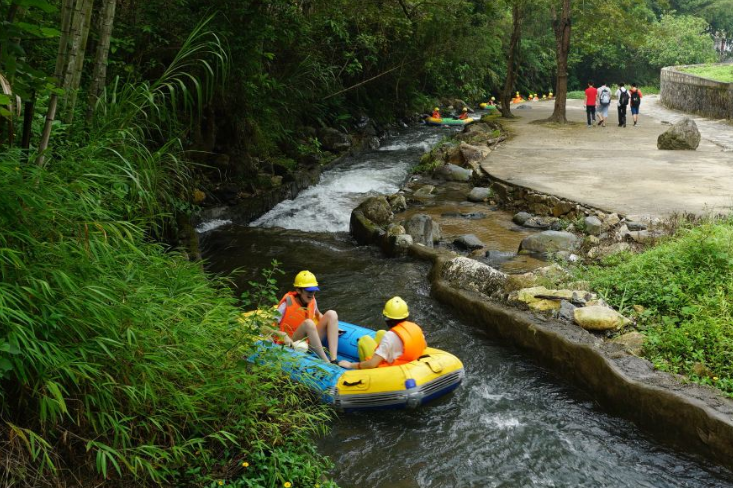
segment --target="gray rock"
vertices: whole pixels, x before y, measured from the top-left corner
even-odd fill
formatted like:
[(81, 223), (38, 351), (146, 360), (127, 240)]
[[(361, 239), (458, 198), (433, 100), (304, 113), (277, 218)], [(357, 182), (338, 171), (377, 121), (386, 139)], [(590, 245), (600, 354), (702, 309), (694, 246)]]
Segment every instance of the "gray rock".
[(493, 267), (497, 267), (504, 263), (513, 259), (516, 257), (516, 253), (512, 252), (494, 250), (486, 251), (485, 256), (481, 261), (488, 265)]
[(392, 209), (392, 211), (397, 213), (406, 210), (407, 206), (406, 200), (403, 194), (395, 194), (388, 197), (388, 201)]
[(601, 233), (602, 229), (602, 223), (600, 219), (594, 216), (587, 216), (584, 220), (586, 232), (591, 235), (597, 236)]
[(339, 131), (337, 129), (326, 127), (318, 130), (318, 137), (323, 148), (332, 152), (340, 152), (348, 150), (352, 145), (352, 141), (350, 136)]
[(525, 212), (518, 212), (513, 216), (512, 220), (515, 224), (520, 225), (524, 225), (527, 220), (528, 220), (533, 216), (529, 213)]
[(560, 308), (558, 311), (558, 318), (565, 321), (570, 322), (574, 322), (574, 311), (577, 307), (570, 302), (566, 300), (562, 300), (560, 304)]
[(405, 224), (406, 233), (413, 237), (412, 238), (415, 243), (424, 245), (432, 248), (434, 240), (433, 235), (433, 226), (434, 224), (431, 217), (425, 214), (414, 214)]
[(545, 231), (538, 234), (527, 237), (520, 242), (519, 251), (525, 251), (543, 253), (549, 253), (561, 251), (574, 251), (579, 247), (581, 240), (573, 234), (567, 232), (557, 231)]
[(699, 144), (701, 136), (695, 122), (688, 117), (684, 117), (663, 133), (658, 137), (657, 146), (659, 150), (696, 150)]
[(432, 197), (435, 195), (433, 193), (435, 189), (435, 187), (431, 185), (425, 185), (423, 186), (413, 193), (413, 197), (418, 198), (427, 198)]
[(474, 202), (483, 202), (487, 200), (491, 197), (491, 191), (489, 188), (479, 187), (474, 187), (470, 192), (467, 197), (468, 200)]
[(462, 158), (463, 162), (466, 163), (477, 162), (481, 161), (489, 155), (492, 151), (486, 145), (480, 146), (475, 146), (464, 143), (466, 142), (461, 142), (459, 148)]
[(460, 237), (454, 240), (454, 244), (459, 248), (472, 250), (473, 249), (479, 249), (485, 247), (485, 244), (473, 234), (467, 234)]
[(463, 257), (459, 257), (451, 260), (444, 265), (441, 271), (442, 278), (450, 283), (453, 287), (466, 290), (473, 291), (489, 296), (498, 296), (502, 294), (507, 277), (507, 275), (491, 267), (472, 259)]
[(377, 196), (373, 197), (369, 197), (356, 208), (361, 211), (365, 217), (378, 226), (384, 226), (391, 222), (394, 216), (390, 205), (385, 196)]
[(554, 217), (542, 216), (533, 216), (524, 222), (524, 227), (539, 229), (550, 229), (559, 219)]
[(466, 212), (468, 213), (463, 213), (459, 214), (460, 217), (471, 220), (479, 220), (484, 218), (488, 215), (482, 212)]
[(456, 165), (450, 163), (439, 167), (436, 171), (436, 175), (448, 181), (457, 181), (466, 182), (470, 181), (473, 175), (473, 171), (468, 169), (462, 168)]
[(647, 228), (648, 227), (644, 224), (639, 222), (630, 221), (626, 221), (625, 224), (629, 231), (637, 231), (646, 230)]

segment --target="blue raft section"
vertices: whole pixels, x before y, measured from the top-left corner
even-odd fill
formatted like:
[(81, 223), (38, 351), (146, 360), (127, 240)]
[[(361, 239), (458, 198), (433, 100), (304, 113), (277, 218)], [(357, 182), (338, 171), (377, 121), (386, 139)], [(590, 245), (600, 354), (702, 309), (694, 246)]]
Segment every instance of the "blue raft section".
[[(276, 344), (267, 339), (256, 342), (257, 350), (249, 359), (259, 364), (270, 364), (283, 370), (294, 380), (306, 385), (320, 396), (322, 401), (344, 411), (372, 409), (389, 409), (414, 408), (446, 394), (458, 387), (464, 378), (465, 372), (461, 361), (449, 353), (429, 347), (419, 359), (403, 365), (383, 367), (367, 370), (346, 370), (335, 364), (326, 363), (311, 352), (300, 352), (288, 347)], [(376, 331), (346, 322), (339, 322), (338, 359), (358, 362), (358, 339), (365, 335), (375, 336)]]

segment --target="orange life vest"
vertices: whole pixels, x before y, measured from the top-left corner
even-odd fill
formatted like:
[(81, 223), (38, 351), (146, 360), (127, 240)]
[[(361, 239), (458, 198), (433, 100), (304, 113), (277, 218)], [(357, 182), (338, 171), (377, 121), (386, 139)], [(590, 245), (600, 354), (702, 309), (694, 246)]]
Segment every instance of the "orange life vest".
[(310, 302), (307, 307), (303, 307), (297, 299), (298, 292), (292, 291), (285, 294), (279, 303), (279, 306), (286, 302), (286, 307), (279, 325), (279, 330), (287, 333), (289, 337), (292, 337), (296, 329), (307, 319), (315, 321), (316, 313), (316, 301), (315, 296)]
[(439, 119), (441, 119), (441, 116), (439, 112), (437, 111), (433, 111), (432, 116), (432, 118)]
[(398, 335), (403, 345), (403, 354), (398, 357), (394, 362), (390, 363), (386, 361), (382, 361), (378, 367), (385, 367), (399, 365), (408, 363), (417, 359), (422, 355), (427, 346), (422, 329), (415, 323), (407, 321), (402, 321), (389, 330)]

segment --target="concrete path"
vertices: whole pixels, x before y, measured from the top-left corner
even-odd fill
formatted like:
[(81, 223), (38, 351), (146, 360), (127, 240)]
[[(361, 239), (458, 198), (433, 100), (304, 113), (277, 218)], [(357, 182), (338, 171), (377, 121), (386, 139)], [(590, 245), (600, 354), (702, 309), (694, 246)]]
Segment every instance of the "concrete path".
[(657, 137), (669, 127), (661, 121), (673, 122), (684, 115), (664, 108), (658, 104), (655, 96), (644, 96), (638, 126), (633, 127), (629, 113), (627, 128), (619, 128), (614, 104), (606, 127), (586, 128), (584, 107), (581, 100), (568, 100), (567, 118), (572, 124), (564, 125), (532, 124), (536, 120), (545, 119), (552, 113), (553, 101), (520, 104), (513, 112), (518, 118), (504, 123), (513, 136), (481, 163), (482, 168), (490, 175), (508, 182), (620, 214), (664, 216), (679, 212), (699, 214), (714, 213), (730, 213), (733, 208), (733, 151), (733, 134), (733, 126), (724, 122), (695, 118), (703, 138), (697, 151), (661, 151), (656, 148)]

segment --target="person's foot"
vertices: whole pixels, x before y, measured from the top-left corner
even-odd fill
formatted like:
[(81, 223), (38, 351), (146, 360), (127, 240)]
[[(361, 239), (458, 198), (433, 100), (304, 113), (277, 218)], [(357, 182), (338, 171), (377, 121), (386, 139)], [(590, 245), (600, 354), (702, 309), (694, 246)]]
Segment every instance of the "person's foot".
[(593, 126), (591, 124), (586, 124), (588, 125), (585, 127), (590, 128)]
[(637, 121), (634, 121), (633, 125), (636, 126), (637, 125)]
[(599, 120), (597, 125), (600, 126), (604, 123), (603, 122), (602, 120)]

